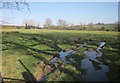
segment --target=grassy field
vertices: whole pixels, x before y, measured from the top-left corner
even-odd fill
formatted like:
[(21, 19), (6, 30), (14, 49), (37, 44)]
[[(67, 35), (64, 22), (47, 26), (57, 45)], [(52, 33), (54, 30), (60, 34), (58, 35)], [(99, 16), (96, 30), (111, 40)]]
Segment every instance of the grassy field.
[[(120, 57), (118, 54), (120, 46), (119, 47), (120, 42), (118, 40), (118, 32), (95, 31), (87, 31), (59, 30), (49, 30), (43, 29), (39, 30), (31, 29), (3, 29), (2, 32), (2, 60), (3, 64), (2, 71), (3, 69), (2, 75), (3, 77), (19, 79), (25, 79), (24, 75), (26, 75), (23, 73), (28, 72), (31, 76), (32, 74), (35, 78), (39, 73), (41, 74), (46, 72), (41, 71), (42, 69), (42, 62), (50, 60), (51, 57), (58, 54), (58, 50), (59, 52), (61, 49), (65, 50), (69, 50), (74, 48), (79, 45), (84, 44), (82, 43), (87, 42), (87, 47), (84, 47), (79, 50), (76, 54), (69, 56), (74, 58), (76, 61), (77, 62), (71, 62), (68, 64), (62, 65), (64, 72), (60, 73), (61, 70), (56, 67), (56, 69), (52, 72), (44, 76), (43, 80), (50, 80), (48, 81), (55, 80), (59, 81), (64, 80), (68, 80), (72, 81), (77, 80), (81, 81), (81, 72), (83, 72), (85, 71), (80, 69), (81, 60), (86, 57), (83, 53), (83, 51), (87, 48), (91, 49), (95, 49), (98, 45), (100, 41), (106, 41), (106, 48), (102, 50), (103, 52), (103, 57), (98, 59), (104, 61), (104, 63), (109, 66), (109, 71), (107, 74), (110, 80), (119, 80), (119, 71), (118, 71), (120, 67)], [(46, 70), (48, 68), (47, 66)], [(30, 77), (33, 78), (32, 76)]]

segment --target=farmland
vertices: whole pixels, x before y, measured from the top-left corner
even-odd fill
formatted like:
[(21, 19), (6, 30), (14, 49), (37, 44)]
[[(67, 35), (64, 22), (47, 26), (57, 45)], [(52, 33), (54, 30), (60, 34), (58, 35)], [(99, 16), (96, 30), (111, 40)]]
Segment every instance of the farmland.
[[(26, 80), (24, 75), (25, 72), (29, 73), (30, 79), (34, 78), (39, 79), (46, 81), (46, 80), (51, 81), (64, 81), (62, 80), (71, 81), (82, 81), (81, 76), (81, 74), (85, 72), (85, 71), (80, 68), (82, 58), (83, 59), (87, 57), (84, 53), (83, 55), (84, 50), (89, 49), (89, 50), (96, 49), (100, 41), (106, 41), (106, 47), (102, 50), (103, 54), (102, 58), (98, 58), (98, 60), (103, 61), (109, 67), (109, 71), (106, 73), (110, 81), (111, 80), (119, 80), (120, 75), (118, 75), (120, 67), (120, 57), (118, 54), (120, 46), (119, 47), (120, 41), (118, 41), (118, 32), (114, 32), (110, 31), (109, 32), (103, 31), (90, 31), (70, 30), (57, 30), (37, 29), (3, 29), (2, 32), (2, 77), (5, 78), (12, 78), (17, 79)], [(60, 69), (56, 66), (54, 71), (50, 73), (48, 71), (50, 70), (50, 66), (48, 64), (46, 67), (43, 73), (43, 71), (42, 71), (44, 63), (44, 62), (49, 61), (52, 57), (53, 56), (57, 55), (60, 50), (65, 50), (67, 51), (75, 48), (80, 45), (84, 44), (86, 41), (87, 45), (87, 46), (82, 48), (76, 53), (70, 56), (74, 58), (76, 62), (71, 62), (68, 64), (63, 64), (62, 66), (62, 70)], [(61, 60), (58, 61), (61, 62)]]

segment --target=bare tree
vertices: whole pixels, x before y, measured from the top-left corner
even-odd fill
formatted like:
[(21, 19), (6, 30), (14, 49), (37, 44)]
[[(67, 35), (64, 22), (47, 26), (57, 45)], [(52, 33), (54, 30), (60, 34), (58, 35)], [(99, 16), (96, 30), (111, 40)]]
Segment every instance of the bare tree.
[(48, 27), (52, 26), (52, 20), (49, 18), (48, 18), (45, 20), (44, 27), (50, 28)]
[(40, 28), (40, 22), (36, 21), (32, 19), (26, 19), (23, 21), (23, 25), (27, 28), (37, 28), (35, 29)]
[(67, 27), (68, 25), (68, 24), (65, 20), (59, 19), (57, 22), (58, 26)]
[(57, 22), (58, 26), (62, 26), (64, 21), (65, 20), (59, 19)]
[(26, 19), (23, 21), (23, 25), (25, 25), (25, 27), (30, 29), (31, 28), (35, 28), (36, 24), (36, 22), (32, 19)]

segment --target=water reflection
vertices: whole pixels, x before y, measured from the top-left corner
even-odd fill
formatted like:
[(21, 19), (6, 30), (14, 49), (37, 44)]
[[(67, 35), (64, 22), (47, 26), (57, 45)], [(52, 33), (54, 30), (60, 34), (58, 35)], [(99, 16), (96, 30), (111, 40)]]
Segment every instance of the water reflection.
[[(107, 73), (109, 69), (108, 66), (105, 65), (101, 62), (96, 59), (97, 57), (101, 57), (102, 56), (102, 52), (101, 51), (104, 47), (106, 43), (104, 42), (100, 42), (100, 43), (97, 49), (90, 52), (88, 51), (84, 51), (84, 55), (85, 54), (89, 57), (84, 59), (81, 61), (81, 68), (85, 70), (85, 72), (86, 73), (82, 74), (82, 80), (85, 81), (108, 81), (106, 74), (106, 71)], [(66, 51), (61, 51), (59, 52), (59, 56), (55, 57), (49, 61), (49, 64), (53, 64), (59, 59), (61, 59), (63, 62), (63, 64), (70, 63), (68, 62), (71, 61), (75, 62), (73, 61), (75, 61), (74, 58), (70, 58), (69, 57), (69, 61), (67, 59), (66, 61), (66, 57), (77, 52), (77, 50), (78, 50), (85, 45), (87, 44), (83, 44), (82, 46), (75, 48), (77, 49), (67, 51), (65, 52)]]
[[(82, 74), (82, 80), (85, 81), (108, 81), (106, 74), (106, 71), (107, 73), (109, 69), (108, 66), (105, 65), (101, 62), (96, 59), (97, 57), (101, 57), (102, 55), (101, 51), (104, 47), (105, 46), (105, 42), (100, 42), (100, 44), (98, 48), (97, 49), (90, 52), (89, 51), (85, 51), (84, 54), (85, 54), (89, 57), (84, 59), (81, 61), (81, 68), (85, 70), (85, 72), (86, 73)], [(96, 69), (96, 66), (100, 68)]]
[(61, 59), (63, 62), (63, 64), (69, 63), (69, 62), (70, 61), (74, 61), (72, 62), (76, 61), (72, 58), (71, 59), (70, 57), (68, 62), (67, 58), (67, 57), (72, 54), (74, 54), (81, 48), (87, 44), (85, 42), (84, 44), (72, 50), (67, 51), (61, 50), (59, 53), (59, 55), (53, 58), (49, 61), (49, 64), (53, 64), (54, 63), (59, 59)]

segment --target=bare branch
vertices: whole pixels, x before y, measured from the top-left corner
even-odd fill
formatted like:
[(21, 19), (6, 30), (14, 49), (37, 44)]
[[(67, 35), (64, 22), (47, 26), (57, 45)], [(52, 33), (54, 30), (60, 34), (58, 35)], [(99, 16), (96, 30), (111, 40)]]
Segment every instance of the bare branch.
[[(16, 10), (17, 10), (21, 12), (27, 13), (29, 17), (30, 11), (29, 6), (28, 2), (27, 4), (25, 0), (0, 0), (0, 10), (4, 11), (2, 10), (6, 9), (13, 10), (11, 9)], [(7, 21), (2, 18), (0, 18), (1, 19), (3, 20), (0, 20), (0, 23), (4, 24), (8, 24), (8, 21)]]
[(30, 12), (28, 3), (25, 2), (25, 0), (0, 0), (0, 9), (13, 9), (18, 10), (22, 12), (26, 12), (26, 13)]

